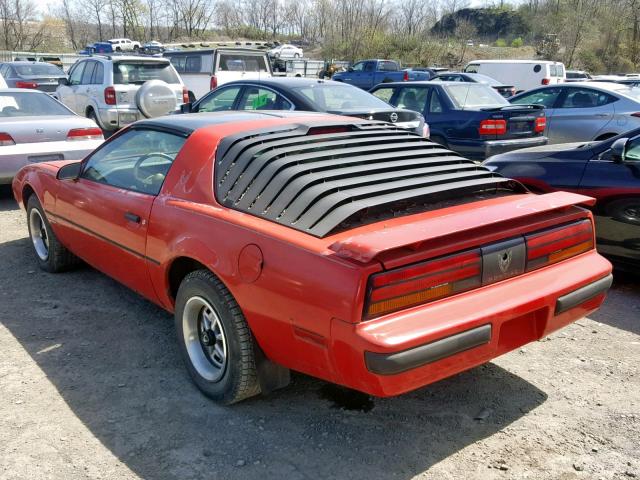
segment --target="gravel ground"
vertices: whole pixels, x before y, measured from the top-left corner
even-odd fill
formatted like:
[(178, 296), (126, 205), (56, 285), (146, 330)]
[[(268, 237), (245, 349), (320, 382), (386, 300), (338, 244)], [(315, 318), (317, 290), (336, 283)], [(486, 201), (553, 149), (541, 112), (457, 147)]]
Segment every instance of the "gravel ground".
[(179, 358), (170, 315), (89, 267), (56, 276), (39, 271), (31, 251), (24, 216), (4, 189), (0, 191), (0, 439), (0, 479), (307, 479), (509, 479), (620, 479), (640, 477), (640, 291), (639, 278), (619, 275), (604, 307), (598, 313), (544, 339), (473, 370), (395, 399), (374, 399), (298, 374), (287, 389), (225, 408), (206, 400), (190, 382)]

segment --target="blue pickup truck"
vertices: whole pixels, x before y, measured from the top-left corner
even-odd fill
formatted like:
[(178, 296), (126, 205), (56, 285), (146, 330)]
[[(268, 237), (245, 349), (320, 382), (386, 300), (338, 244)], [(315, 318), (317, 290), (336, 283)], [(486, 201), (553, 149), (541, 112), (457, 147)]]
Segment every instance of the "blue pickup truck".
[(378, 60), (364, 60), (356, 63), (345, 72), (339, 72), (333, 75), (332, 80), (347, 83), (367, 90), (378, 84), (391, 82), (429, 80), (432, 75), (428, 70), (423, 71), (419, 71), (408, 69), (401, 69), (397, 62), (389, 60), (376, 59)]

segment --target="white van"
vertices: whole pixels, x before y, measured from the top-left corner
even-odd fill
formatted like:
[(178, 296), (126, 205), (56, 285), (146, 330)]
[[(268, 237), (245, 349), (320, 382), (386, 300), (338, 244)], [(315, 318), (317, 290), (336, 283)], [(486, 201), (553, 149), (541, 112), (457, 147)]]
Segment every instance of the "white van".
[(230, 81), (239, 80), (259, 79), (270, 78), (272, 74), (271, 66), (267, 56), (267, 52), (255, 49), (225, 48), (214, 49), (164, 51), (163, 56), (169, 59), (171, 63), (178, 72), (190, 92), (196, 99), (201, 97), (213, 89)]
[(513, 85), (516, 89), (516, 93), (532, 89), (544, 85), (563, 83), (566, 78), (566, 72), (564, 64), (560, 62), (537, 60), (479, 60), (468, 63), (464, 69), (464, 72), (471, 73), (478, 73), (486, 75), (507, 85)]

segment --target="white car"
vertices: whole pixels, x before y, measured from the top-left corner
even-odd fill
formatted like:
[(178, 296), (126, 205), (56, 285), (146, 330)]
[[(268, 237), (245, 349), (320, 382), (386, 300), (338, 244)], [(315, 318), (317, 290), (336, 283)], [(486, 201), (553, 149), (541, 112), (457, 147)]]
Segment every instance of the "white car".
[(81, 160), (103, 142), (103, 133), (93, 121), (77, 115), (46, 93), (36, 90), (20, 88), (0, 88), (0, 185), (9, 184), (19, 169), (31, 163), (64, 160)]
[(140, 119), (160, 116), (177, 111), (183, 103), (188, 103), (189, 99), (188, 91), (175, 69), (167, 58), (111, 55), (96, 55), (78, 60), (70, 69), (68, 80), (61, 82), (56, 91), (57, 98), (74, 112), (93, 120), (104, 130), (116, 130)]
[(466, 73), (478, 73), (486, 75), (506, 85), (511, 85), (515, 87), (517, 93), (533, 89), (543, 85), (552, 85), (565, 82), (566, 78), (566, 73), (564, 64), (560, 62), (547, 61), (541, 60), (476, 60), (467, 64), (463, 71)]
[(112, 39), (107, 41), (113, 45), (113, 50), (118, 52), (123, 51), (138, 51), (142, 48), (140, 43), (127, 38), (120, 38), (118, 39)]
[(272, 57), (277, 58), (303, 58), (303, 50), (293, 45), (288, 44), (284, 44), (270, 50), (269, 53)]

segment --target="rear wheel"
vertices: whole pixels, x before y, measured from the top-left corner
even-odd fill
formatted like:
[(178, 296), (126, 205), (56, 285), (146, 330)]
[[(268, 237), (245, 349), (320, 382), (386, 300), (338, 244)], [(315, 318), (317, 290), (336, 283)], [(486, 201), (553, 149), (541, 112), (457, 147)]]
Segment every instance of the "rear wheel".
[(180, 285), (176, 298), (175, 323), (180, 349), (187, 368), (193, 380), (202, 392), (214, 400), (223, 404), (232, 404), (260, 393), (252, 334), (240, 308), (231, 294), (218, 278), (208, 270), (198, 270), (187, 275)]
[(39, 267), (44, 270), (53, 273), (64, 271), (78, 264), (80, 260), (74, 255), (59, 242), (48, 221), (45, 213), (39, 201), (35, 195), (31, 195), (27, 203), (27, 215), (29, 234), (35, 252)]

